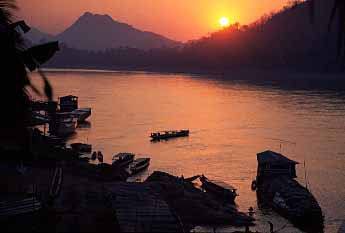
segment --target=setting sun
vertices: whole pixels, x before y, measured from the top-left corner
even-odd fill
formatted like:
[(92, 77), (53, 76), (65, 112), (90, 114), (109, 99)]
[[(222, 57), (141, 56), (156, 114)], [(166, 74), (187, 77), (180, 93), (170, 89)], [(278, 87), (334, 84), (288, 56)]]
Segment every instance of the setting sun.
[(222, 27), (226, 27), (229, 26), (230, 23), (228, 18), (226, 17), (222, 17), (219, 19), (219, 23)]

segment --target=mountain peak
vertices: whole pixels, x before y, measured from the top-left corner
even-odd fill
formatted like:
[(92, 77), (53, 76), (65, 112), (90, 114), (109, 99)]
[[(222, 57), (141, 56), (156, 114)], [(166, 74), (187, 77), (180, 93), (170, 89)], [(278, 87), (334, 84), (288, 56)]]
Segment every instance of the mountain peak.
[(169, 39), (163, 36), (149, 32), (139, 30), (125, 23), (116, 21), (109, 15), (96, 14), (89, 12), (85, 12), (78, 20), (63, 32), (57, 36), (58, 40), (75, 48), (90, 50), (102, 50), (111, 48), (128, 47), (143, 49), (145, 50), (154, 48), (167, 47), (175, 47), (180, 45), (180, 43)]
[(107, 23), (111, 23), (114, 22), (113, 18), (110, 16), (106, 14), (102, 15), (103, 14), (95, 14), (91, 12), (86, 12), (77, 20), (80, 21), (95, 21)]

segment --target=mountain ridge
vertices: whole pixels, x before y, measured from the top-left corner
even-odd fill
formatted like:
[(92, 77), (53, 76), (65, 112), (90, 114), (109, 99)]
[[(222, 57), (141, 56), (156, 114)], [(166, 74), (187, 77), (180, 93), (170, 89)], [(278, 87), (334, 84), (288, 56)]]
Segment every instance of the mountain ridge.
[(146, 50), (165, 47), (177, 47), (181, 45), (181, 43), (170, 39), (156, 33), (141, 30), (137, 29), (131, 25), (114, 20), (111, 16), (108, 15), (94, 14), (90, 12), (86, 12), (81, 16), (69, 27), (55, 37), (59, 41), (77, 49), (91, 50), (93, 51), (111, 49), (122, 47), (128, 47)]
[(51, 35), (40, 30), (34, 27), (25, 35), (25, 38), (30, 41), (29, 44), (37, 44), (48, 41), (57, 40), (61, 43), (76, 49), (96, 51), (103, 51), (109, 49), (117, 49), (123, 47), (138, 48), (136, 49), (147, 50), (166, 47), (169, 48), (179, 47), (183, 43), (168, 38), (157, 33), (138, 29), (131, 25), (121, 22), (115, 20), (110, 16), (106, 14), (94, 14), (87, 11), (82, 15), (73, 23), (63, 31), (55, 35)]

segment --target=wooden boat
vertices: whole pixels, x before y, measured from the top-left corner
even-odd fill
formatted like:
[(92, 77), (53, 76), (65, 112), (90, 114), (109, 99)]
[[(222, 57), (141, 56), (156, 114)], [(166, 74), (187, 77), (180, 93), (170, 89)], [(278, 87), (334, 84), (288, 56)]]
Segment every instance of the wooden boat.
[(80, 109), (76, 109), (71, 112), (71, 114), (78, 118), (78, 122), (84, 122), (91, 114), (91, 108), (78, 108)]
[(134, 160), (135, 161), (131, 164), (130, 169), (131, 173), (134, 174), (138, 173), (144, 170), (148, 167), (150, 162), (150, 158), (141, 158)]
[(64, 96), (59, 98), (60, 112), (68, 112), (72, 115), (78, 119), (78, 122), (84, 122), (91, 114), (91, 108), (79, 108), (78, 103), (78, 98), (77, 96), (69, 95), (68, 96)]
[(97, 153), (97, 158), (99, 162), (103, 163), (103, 155), (99, 150)]
[(258, 166), (257, 179), (257, 190), (258, 201), (272, 207), (275, 211), (289, 219), (292, 223), (307, 232), (320, 232), (315, 230), (323, 229), (323, 220), (322, 211), (318, 203), (315, 198), (309, 190), (298, 183), (295, 179), (296, 175), (296, 171), (295, 166), (299, 163), (289, 159), (281, 154), (271, 151), (267, 151), (257, 154)]
[(78, 152), (83, 152), (88, 153), (92, 151), (92, 145), (88, 144), (80, 143), (72, 143), (71, 146), (72, 149)]
[(41, 125), (48, 124), (50, 120), (48, 119), (50, 118), (37, 112), (32, 112), (32, 117), (31, 115), (32, 119), (31, 124), (34, 125)]
[(115, 155), (114, 155), (112, 159), (112, 165), (115, 166), (122, 167), (126, 167), (131, 163), (133, 162), (135, 155), (132, 153), (120, 153)]
[(76, 118), (72, 116), (68, 113), (55, 113), (51, 115), (51, 119), (49, 125), (49, 130), (50, 134), (60, 136), (66, 136), (75, 133), (77, 126), (77, 118)]
[(202, 184), (202, 186), (201, 187), (208, 192), (217, 196), (225, 201), (229, 201), (230, 203), (234, 203), (236, 196), (238, 196), (237, 192), (236, 194), (236, 189), (230, 186), (227, 187), (229, 188), (225, 188), (215, 183), (210, 181), (208, 178), (203, 175), (201, 175), (200, 178), (199, 178)]
[(163, 140), (173, 138), (180, 137), (184, 137), (189, 136), (189, 130), (181, 130), (179, 131), (167, 131), (157, 132), (151, 133), (150, 138), (151, 136), (152, 140)]

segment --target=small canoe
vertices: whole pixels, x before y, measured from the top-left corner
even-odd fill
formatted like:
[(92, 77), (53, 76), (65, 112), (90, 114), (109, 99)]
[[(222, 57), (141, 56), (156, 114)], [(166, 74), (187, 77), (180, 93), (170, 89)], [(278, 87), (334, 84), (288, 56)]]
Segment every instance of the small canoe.
[(150, 162), (150, 158), (141, 158), (134, 160), (134, 161), (130, 166), (130, 170), (132, 174), (135, 174), (140, 172), (144, 170), (149, 166)]

